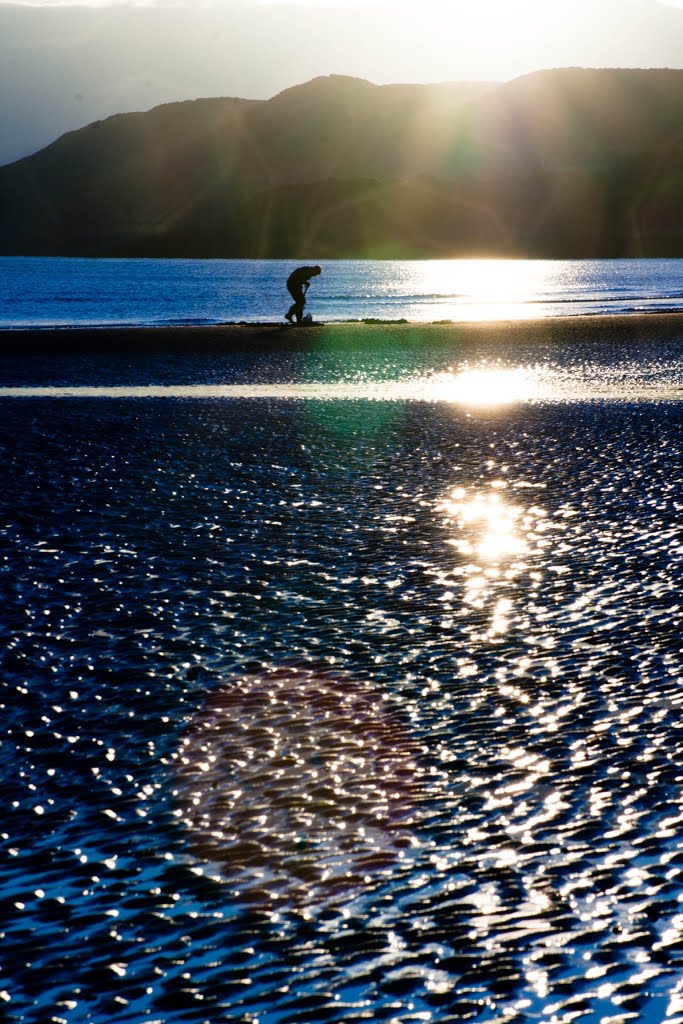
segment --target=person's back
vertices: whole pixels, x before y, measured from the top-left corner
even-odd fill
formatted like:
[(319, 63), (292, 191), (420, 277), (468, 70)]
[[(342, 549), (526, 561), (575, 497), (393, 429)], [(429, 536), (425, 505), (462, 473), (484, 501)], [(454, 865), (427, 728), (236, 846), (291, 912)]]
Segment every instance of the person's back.
[(302, 266), (296, 269), (292, 272), (287, 280), (287, 287), (300, 287), (309, 282), (311, 277), (316, 276), (321, 272), (319, 267)]

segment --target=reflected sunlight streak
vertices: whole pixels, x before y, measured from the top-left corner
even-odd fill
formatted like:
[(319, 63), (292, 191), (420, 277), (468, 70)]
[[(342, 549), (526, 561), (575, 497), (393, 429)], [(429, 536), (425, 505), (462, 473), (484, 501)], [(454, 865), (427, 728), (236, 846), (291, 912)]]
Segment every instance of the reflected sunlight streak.
[(549, 299), (567, 284), (559, 279), (559, 269), (539, 260), (471, 259), (427, 260), (419, 267), (414, 286), (416, 292), (432, 297), (432, 313), (435, 318), (449, 318), (482, 321), (527, 318), (543, 315), (542, 304), (537, 301), (541, 295)]
[(527, 369), (520, 367), (509, 369), (498, 368), (494, 369), (481, 368), (465, 370), (457, 374), (445, 374), (433, 379), (431, 383), (435, 398), (444, 401), (469, 405), (490, 406), (528, 400), (539, 397), (541, 392), (538, 383)]

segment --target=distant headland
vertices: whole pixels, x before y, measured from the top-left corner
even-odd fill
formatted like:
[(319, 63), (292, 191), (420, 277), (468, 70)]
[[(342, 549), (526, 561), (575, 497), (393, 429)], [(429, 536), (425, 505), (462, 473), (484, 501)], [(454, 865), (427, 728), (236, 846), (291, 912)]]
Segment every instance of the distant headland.
[(342, 76), (327, 76), (287, 90), (269, 100), (209, 99), (164, 105), (145, 113), (118, 115), (66, 135), (32, 156), (0, 168), (0, 255), (60, 255), (272, 258), (304, 253), (323, 258), (435, 258), (489, 256), (538, 258), (683, 257), (683, 70), (567, 69), (534, 72), (505, 84), (475, 83), (376, 86), (366, 81)]

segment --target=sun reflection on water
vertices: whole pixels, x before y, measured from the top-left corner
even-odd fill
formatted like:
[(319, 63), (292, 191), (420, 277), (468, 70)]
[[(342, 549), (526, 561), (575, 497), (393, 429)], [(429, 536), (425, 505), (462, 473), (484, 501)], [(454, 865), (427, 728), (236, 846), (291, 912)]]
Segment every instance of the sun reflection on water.
[(483, 618), (486, 624), (482, 635), (495, 642), (508, 634), (516, 620), (516, 604), (520, 577), (532, 578), (537, 557), (550, 543), (547, 534), (549, 523), (545, 510), (537, 504), (526, 505), (507, 499), (508, 483), (503, 480), (494, 480), (486, 489), (478, 490), (456, 485), (436, 506), (442, 515), (447, 533), (446, 543), (455, 550), (459, 564), (443, 574), (444, 604), (451, 609), (459, 601), (462, 613)]
[(502, 498), (499, 489), (494, 487), (490, 492), (469, 494), (465, 488), (457, 486), (439, 507), (449, 522), (458, 526), (462, 534), (447, 541), (463, 555), (476, 557), (488, 563), (526, 553), (529, 549), (529, 544), (522, 531), (525, 524), (523, 507), (506, 503)]
[(558, 263), (539, 260), (480, 259), (454, 259), (450, 260), (426, 260), (406, 268), (410, 281), (409, 286), (414, 293), (430, 297), (430, 307), (434, 318), (451, 318), (460, 320), (483, 321), (540, 317), (544, 314), (542, 299), (550, 302), (557, 296), (565, 293), (568, 286), (568, 269)]
[(458, 373), (448, 373), (435, 376), (430, 383), (435, 399), (468, 405), (491, 406), (529, 400), (540, 397), (541, 389), (538, 380), (530, 370), (524, 367), (504, 368), (479, 367), (470, 369), (465, 369)]

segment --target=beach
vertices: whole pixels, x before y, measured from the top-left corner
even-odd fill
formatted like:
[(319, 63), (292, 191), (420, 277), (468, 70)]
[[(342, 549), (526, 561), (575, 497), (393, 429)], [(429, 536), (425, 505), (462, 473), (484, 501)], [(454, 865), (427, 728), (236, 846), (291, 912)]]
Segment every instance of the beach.
[(389, 344), (410, 347), (452, 346), (489, 349), (499, 345), (562, 344), (589, 341), (620, 345), (633, 342), (683, 339), (683, 312), (547, 317), (521, 320), (446, 322), (366, 321), (318, 323), (299, 327), (273, 323), (229, 323), (206, 326), (138, 327), (16, 329), (0, 331), (0, 351), (5, 354), (38, 354), (47, 355), (76, 354), (225, 352), (278, 349), (305, 350), (323, 342), (326, 347), (376, 349)]
[(0, 502), (3, 568), (0, 772), (9, 781), (0, 854), (9, 1021), (67, 1019), (71, 1022), (232, 1020), (344, 1022), (484, 1019), (533, 1022), (595, 1006), (591, 1020), (668, 1019), (680, 986), (682, 693), (680, 492), (683, 451), (683, 316), (651, 314), (478, 323), (339, 323), (301, 328), (238, 324), (200, 328), (4, 332), (0, 445), (5, 473)]

